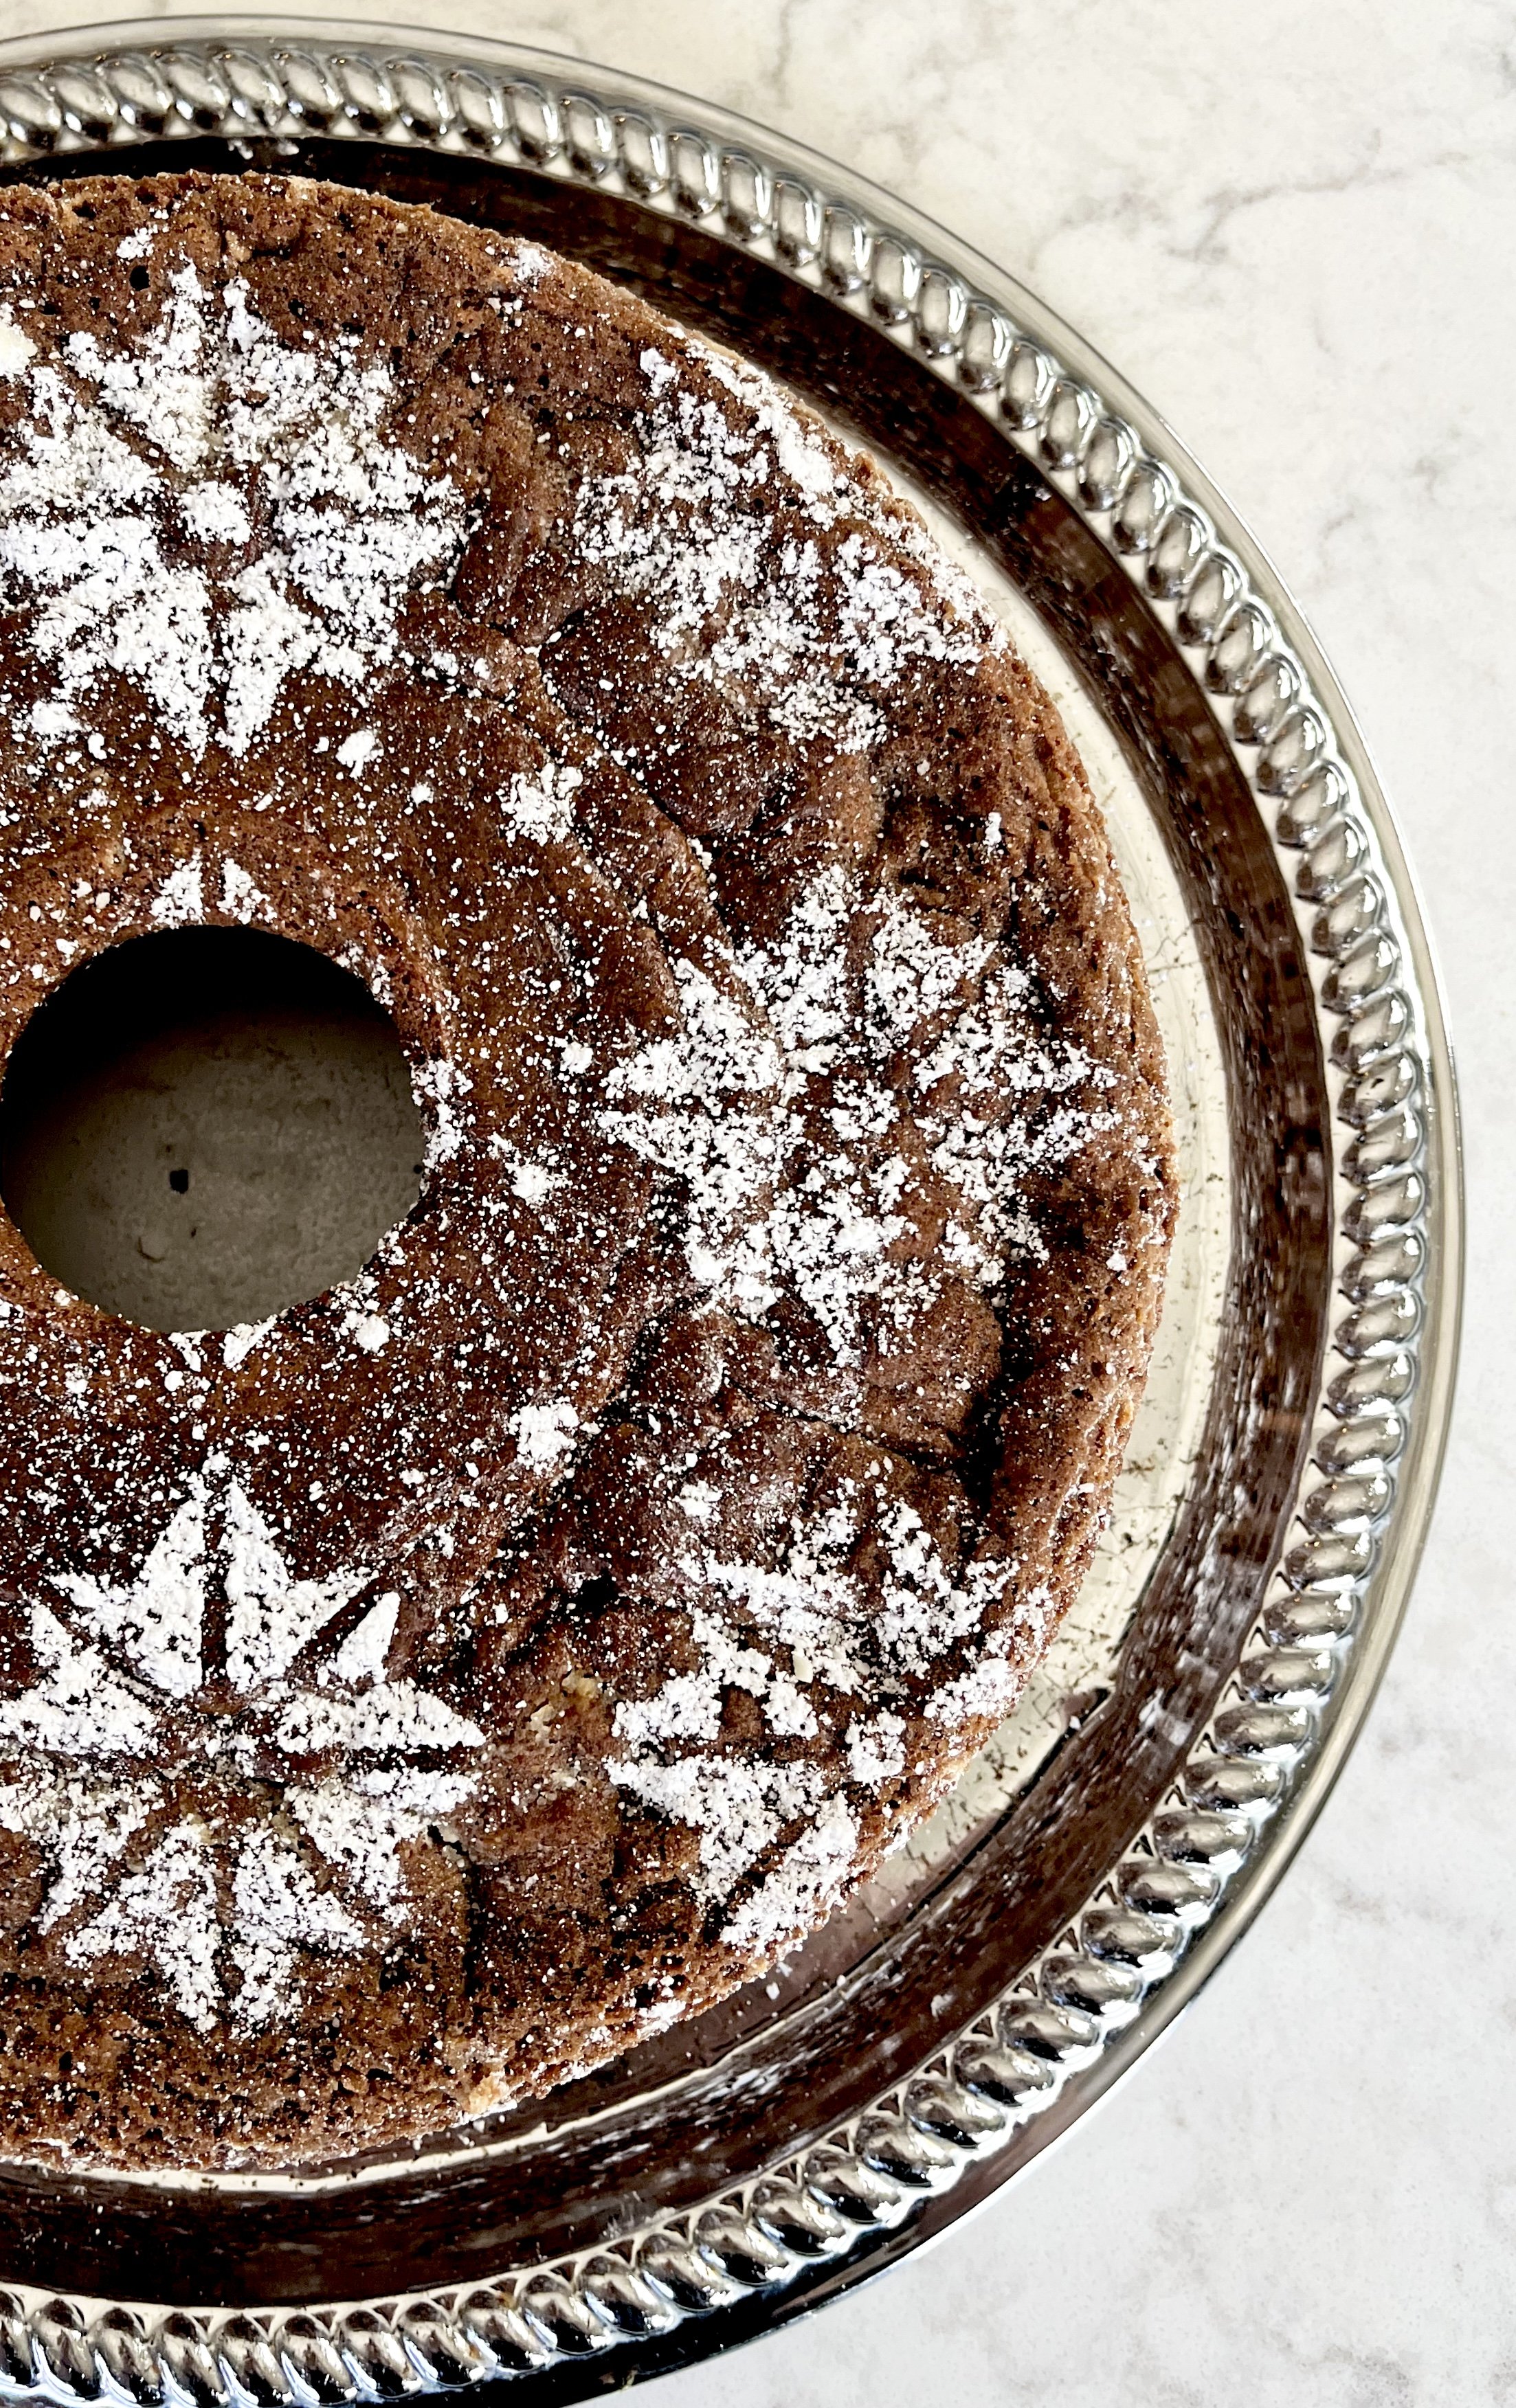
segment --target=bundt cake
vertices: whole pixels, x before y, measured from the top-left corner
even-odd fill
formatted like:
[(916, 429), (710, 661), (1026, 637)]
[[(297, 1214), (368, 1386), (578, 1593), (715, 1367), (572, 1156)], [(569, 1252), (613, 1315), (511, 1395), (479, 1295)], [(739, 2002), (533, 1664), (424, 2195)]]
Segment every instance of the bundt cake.
[(0, 2155), (134, 2166), (290, 2165), (415, 2139), (544, 2090), (732, 1991), (809, 1931), (917, 1824), (1013, 1702), (1078, 1586), (1107, 1507), (1158, 1317), (1175, 1190), (1162, 1064), (1137, 943), (1097, 810), (1054, 708), (910, 508), (773, 383), (587, 271), (520, 240), (344, 189), (254, 175), (88, 179), (0, 194), (0, 1055), (75, 966), (155, 929), (252, 925), (319, 950), (358, 975), (399, 1031), (427, 1137), (421, 1197), (353, 1281), (254, 1326), (157, 1334), (67, 1293), (0, 1221)]

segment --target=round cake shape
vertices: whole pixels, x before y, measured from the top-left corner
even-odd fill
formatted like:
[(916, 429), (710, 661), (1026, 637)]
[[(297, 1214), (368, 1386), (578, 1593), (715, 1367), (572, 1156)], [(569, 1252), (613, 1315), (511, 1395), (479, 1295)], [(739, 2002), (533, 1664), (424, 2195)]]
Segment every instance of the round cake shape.
[(1159, 1312), (1174, 1184), (1161, 1057), (1136, 943), (1098, 815), (1053, 708), (911, 510), (772, 384), (586, 272), (526, 244), (344, 190), (253, 176), (94, 180), (0, 195), (0, 1046), (79, 959), (156, 927), (249, 924), (318, 947), (361, 976), (399, 1029), (429, 1138), (422, 1197), (355, 1281), (256, 1327), (160, 1338), (66, 1295), (0, 1226), (0, 2149), (132, 2164), (289, 2163), (417, 2136), (545, 2088), (727, 1993), (805, 1933), (918, 1821), (1015, 1698), (1076, 1590), (1105, 1512)]

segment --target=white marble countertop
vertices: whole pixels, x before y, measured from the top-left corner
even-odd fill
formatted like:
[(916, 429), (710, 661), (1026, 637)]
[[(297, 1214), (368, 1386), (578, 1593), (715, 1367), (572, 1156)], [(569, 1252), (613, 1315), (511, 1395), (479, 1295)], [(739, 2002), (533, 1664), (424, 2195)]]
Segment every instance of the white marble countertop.
[[(890, 185), (1029, 280), (1154, 400), (1253, 525), (1313, 619), (1358, 710), (1405, 826), (1440, 948), (1463, 1083), (1470, 1213), (1469, 1305), (1457, 1423), (1431, 1544), (1395, 1663), (1353, 1760), (1283, 1889), (1183, 2023), (1069, 2143), (939, 2245), (808, 2323), (647, 2395), (679, 2408), (839, 2408), (1057, 2401), (1066, 2408), (1200, 2408), (1244, 2394), (1256, 2408), (1412, 2408), (1516, 2402), (1516, 2166), (1513, 1653), (1506, 1515), (1516, 1485), (1516, 1416), (1500, 1400), (1516, 1320), (1516, 1129), (1502, 1064), (1516, 1042), (1516, 819), (1509, 776), (1516, 533), (1507, 395), (1516, 372), (1516, 8), (1490, 0), (747, 0), (740, 10), (700, 0), (437, 0), (436, 22), (525, 39), (655, 76), (779, 125)], [(89, 13), (83, 0), (7, 0), (6, 32), (53, 27)]]

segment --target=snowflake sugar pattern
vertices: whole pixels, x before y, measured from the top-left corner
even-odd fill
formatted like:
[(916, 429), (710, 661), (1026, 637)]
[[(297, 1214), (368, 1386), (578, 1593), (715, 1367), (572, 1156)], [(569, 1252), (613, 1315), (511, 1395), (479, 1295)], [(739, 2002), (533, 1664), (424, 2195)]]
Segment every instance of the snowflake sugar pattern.
[[(865, 1328), (903, 1330), (957, 1280), (994, 1293), (1015, 1257), (1041, 1257), (1043, 1243), (1026, 1198), (1031, 1180), (1066, 1165), (1111, 1119), (1088, 1098), (1110, 1082), (1083, 1047), (1047, 1034), (1032, 981), (987, 940), (943, 941), (921, 914), (894, 896), (871, 896), (833, 865), (800, 898), (774, 947), (745, 947), (733, 960), (741, 994), (725, 993), (687, 960), (673, 964), (684, 1011), (680, 1034), (653, 1040), (614, 1071), (599, 1125), (654, 1165), (684, 1199), (689, 1269), (715, 1298), (757, 1321), (791, 1297), (820, 1326), (835, 1366), (853, 1372), (862, 1360)], [(940, 1259), (927, 1264), (909, 1242), (926, 1182), (949, 1205)], [(849, 939), (857, 926), (872, 929), (859, 996), (845, 970)], [(891, 1082), (888, 1065), (902, 1048), (916, 1056), (910, 1088)]]
[[(409, 1920), (403, 1848), (465, 1802), (474, 1784), (466, 1765), (485, 1737), (476, 1725), (411, 1681), (385, 1675), (399, 1598), (383, 1593), (335, 1641), (329, 1628), (373, 1581), (356, 1565), (319, 1581), (294, 1574), (271, 1528), (224, 1456), (210, 1457), (130, 1580), (59, 1573), (57, 1604), (34, 1600), (28, 1617), (36, 1682), (0, 1703), (0, 1828), (33, 1842), (50, 1866), (38, 1930), (78, 1969), (140, 1960), (163, 1981), (181, 2015), (204, 2032), (224, 2015), (244, 2031), (267, 2028), (296, 2005), (310, 1952), (346, 1956), (381, 1946)], [(335, 1752), (338, 1768), (302, 1778), (300, 1760)], [(207, 1639), (219, 1620), (221, 1667), (207, 1665)], [(271, 1773), (282, 1771), (282, 1814), (272, 1812)], [(210, 1686), (219, 1711), (194, 1712), (193, 1701)], [(248, 1819), (248, 1798), (269, 1799), (269, 1812)]]
[[(727, 409), (685, 389), (675, 363), (655, 347), (640, 356), (652, 398), (642, 419), (642, 458), (627, 472), (586, 480), (576, 514), (575, 541), (581, 558), (614, 569), (625, 591), (652, 603), (657, 644), (689, 681), (757, 694), (774, 724), (801, 744), (821, 738), (845, 753), (862, 753), (883, 738), (888, 723), (881, 702), (918, 661), (973, 663), (1000, 640), (972, 587), (904, 519), (890, 517), (887, 538), (877, 505), (858, 478), (839, 472), (824, 446), (767, 379), (692, 340), (686, 348), (751, 418), (744, 429)], [(923, 591), (888, 555), (903, 540), (922, 569)], [(843, 525), (848, 530), (830, 557), (824, 556), (815, 538)], [(783, 537), (775, 547), (775, 509), (783, 514)]]
[(381, 430), (394, 385), (385, 368), (360, 366), (354, 339), (298, 351), (279, 340), (251, 308), (243, 283), (209, 295), (189, 265), (173, 273), (162, 321), (135, 351), (106, 351), (93, 333), (72, 334), (57, 361), (39, 362), (30, 337), (7, 319), (0, 374), (24, 388), (29, 403), (0, 492), (0, 597), (25, 615), (22, 644), (52, 676), (25, 716), (30, 736), (46, 743), (80, 732), (90, 700), (107, 676), (121, 676), (140, 691), (164, 730), (198, 756), (211, 740), (241, 755), (271, 720), (286, 680), (310, 673), (357, 690), (398, 651), (397, 619), (411, 587), (453, 562), (463, 543), (461, 497), (447, 478), (430, 477)]

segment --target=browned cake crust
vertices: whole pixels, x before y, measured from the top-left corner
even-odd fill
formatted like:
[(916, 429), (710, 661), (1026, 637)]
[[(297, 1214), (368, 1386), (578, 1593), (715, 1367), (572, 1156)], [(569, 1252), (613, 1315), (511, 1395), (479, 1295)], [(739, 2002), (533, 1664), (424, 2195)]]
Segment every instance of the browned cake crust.
[(809, 1929), (917, 1821), (1014, 1700), (1086, 1571), (1147, 1368), (1170, 1232), (1173, 1178), (1160, 1047), (1129, 914), (1082, 771), (1050, 703), (884, 480), (758, 378), (577, 266), (426, 212), (300, 181), (162, 177), (0, 194), (0, 1053), (79, 959), (164, 925), (252, 923), (322, 949), (362, 974), (401, 1031), (429, 1136), (422, 1198), (357, 1280), (257, 1329), (166, 1339), (60, 1292), (7, 1223), (0, 1247), (0, 2151), (152, 2164), (289, 2162), (432, 2131), (589, 2068), (725, 1994)]

